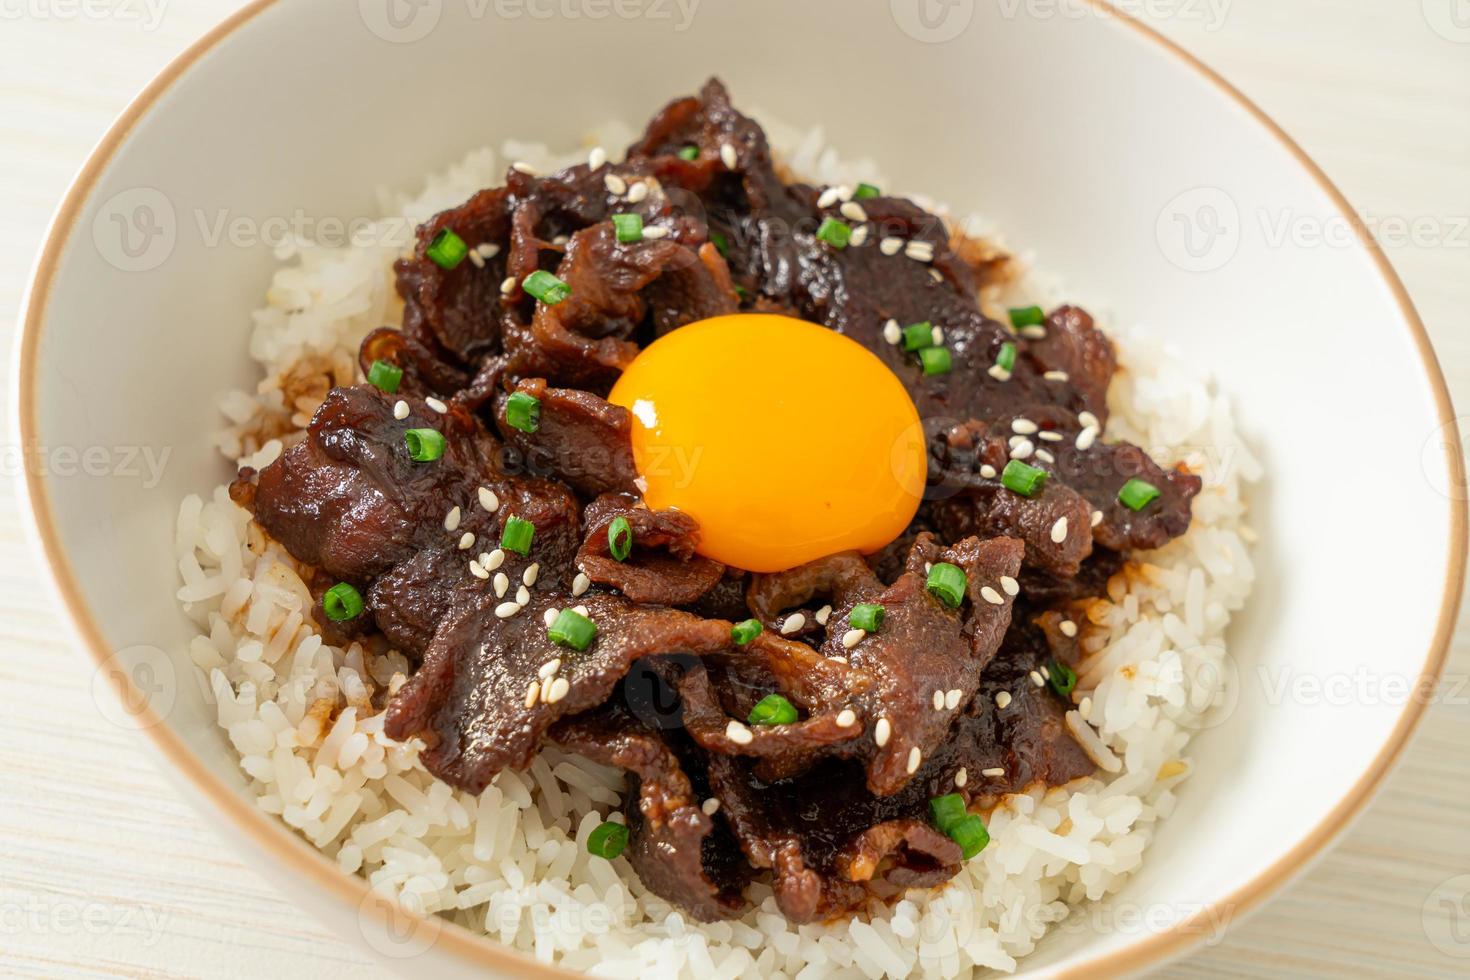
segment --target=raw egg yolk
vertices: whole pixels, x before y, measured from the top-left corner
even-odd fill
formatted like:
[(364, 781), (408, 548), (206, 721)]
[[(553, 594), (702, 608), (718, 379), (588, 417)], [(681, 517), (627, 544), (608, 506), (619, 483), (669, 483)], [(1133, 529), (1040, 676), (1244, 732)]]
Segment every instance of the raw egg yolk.
[(917, 510), (926, 482), (926, 448), (916, 408), (898, 378), (868, 349), (828, 328), (780, 315), (739, 314), (703, 320), (674, 330), (643, 350), (617, 381), (608, 400), (631, 411), (634, 460), (649, 508), (681, 510), (700, 523), (699, 553), (730, 566), (755, 572), (777, 572), (844, 550), (877, 551), (905, 530)]

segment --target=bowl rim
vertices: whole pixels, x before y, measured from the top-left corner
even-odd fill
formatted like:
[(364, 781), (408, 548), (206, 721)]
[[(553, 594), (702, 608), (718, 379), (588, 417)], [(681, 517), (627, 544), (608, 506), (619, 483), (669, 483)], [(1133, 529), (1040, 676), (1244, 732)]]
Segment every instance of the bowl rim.
[[(98, 142), (68, 188), (49, 225), (23, 295), (14, 363), (15, 418), (25, 464), (18, 490), (31, 539), (48, 570), (51, 587), (73, 631), (99, 668), (107, 663), (110, 649), (82, 594), (56, 528), (42, 467), (37, 467), (36, 363), (59, 258), (97, 181), (134, 128), (186, 71), (239, 29), (282, 0), (250, 0), (171, 60), (125, 108)], [(156, 715), (123, 671), (106, 671), (117, 694), (145, 707), (138, 723), (175, 771), (265, 855), (293, 867), (321, 890), (363, 913), (371, 900), (396, 921), (433, 929), (434, 943), (459, 960), (483, 968), (536, 977), (576, 977), (570, 971), (540, 963), (493, 940), (436, 917), (427, 917), (371, 892), (365, 880), (341, 870), (273, 816), (253, 806), (199, 761), (182, 736)], [(1450, 394), (1426, 330), (1404, 286), (1375, 239), (1344, 196), (1319, 167), (1269, 116), (1213, 69), (1150, 26), (1100, 0), (1084, 0), (1106, 18), (1160, 48), (1244, 110), (1302, 167), (1356, 234), (1397, 306), (1416, 346), (1446, 438), (1443, 442), (1451, 490), (1447, 495), (1451, 538), (1438, 619), (1417, 683), (1436, 686), (1444, 668), (1466, 578), (1467, 544), (1467, 502), (1452, 489), (1466, 486), (1465, 465)], [(1279, 859), (1222, 900), (1206, 905), (1165, 931), (1145, 934), (1120, 948), (1070, 965), (1055, 976), (1134, 974), (1177, 957), (1203, 941), (1212, 916), (1228, 911), (1232, 923), (1257, 909), (1335, 840), (1367, 805), (1407, 745), (1425, 711), (1428, 699), (1410, 698), (1373, 761), (1324, 819)]]

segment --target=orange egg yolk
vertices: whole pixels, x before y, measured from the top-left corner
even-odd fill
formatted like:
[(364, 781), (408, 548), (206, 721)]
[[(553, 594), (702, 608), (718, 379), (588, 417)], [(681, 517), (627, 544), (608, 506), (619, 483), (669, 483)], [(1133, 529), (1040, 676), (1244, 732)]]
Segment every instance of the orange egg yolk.
[(916, 408), (898, 378), (869, 350), (830, 329), (779, 315), (739, 314), (699, 321), (671, 332), (644, 349), (615, 384), (608, 400), (631, 411), (634, 463), (645, 484), (644, 499), (651, 509), (680, 509), (700, 523), (699, 553), (730, 566), (756, 572), (784, 570), (839, 551), (877, 551), (905, 530), (917, 510), (926, 482), (925, 444)]

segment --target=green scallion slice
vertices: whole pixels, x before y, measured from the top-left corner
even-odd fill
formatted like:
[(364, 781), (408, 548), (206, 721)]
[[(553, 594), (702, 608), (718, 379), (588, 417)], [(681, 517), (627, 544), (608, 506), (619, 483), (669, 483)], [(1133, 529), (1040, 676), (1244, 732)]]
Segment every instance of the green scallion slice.
[(733, 641), (739, 646), (743, 646), (754, 640), (764, 630), (762, 625), (757, 619), (749, 619), (733, 625), (731, 632)]
[(729, 240), (724, 234), (718, 231), (711, 231), (709, 237), (710, 241), (714, 243), (717, 249), (722, 256), (728, 256), (729, 250)]
[(1007, 372), (1013, 371), (1015, 365), (1017, 350), (1015, 343), (1007, 341), (1002, 344), (995, 359), (995, 365)]
[(411, 458), (418, 462), (434, 461), (442, 457), (446, 447), (446, 441), (443, 435), (434, 429), (426, 428), (417, 428), (404, 431), (405, 443)]
[(528, 555), (534, 535), (535, 527), (533, 523), (513, 516), (508, 518), (503, 529), (500, 544), (502, 548), (524, 556)]
[(364, 611), (364, 602), (360, 593), (351, 585), (345, 582), (336, 584), (324, 593), (322, 599), (323, 609), (328, 618), (335, 622), (344, 622), (354, 619)]
[(829, 217), (823, 220), (816, 233), (817, 239), (825, 242), (840, 250), (847, 246), (851, 237), (852, 229), (842, 221)]
[(547, 629), (547, 637), (554, 643), (580, 651), (585, 651), (594, 639), (598, 629), (592, 620), (582, 615), (573, 609), (563, 609)]
[(571, 295), (571, 288), (556, 276), (544, 270), (538, 270), (525, 277), (521, 285), (525, 292), (549, 306), (557, 305)]
[(930, 799), (930, 809), (932, 821), (936, 828), (947, 834), (949, 827), (965, 818), (968, 814), (965, 798), (958, 792)]
[(788, 699), (779, 694), (769, 694), (753, 707), (748, 717), (749, 724), (762, 725), (792, 724), (798, 720), (797, 710)]
[(382, 391), (389, 394), (396, 393), (400, 385), (403, 374), (402, 369), (390, 362), (383, 360), (375, 360), (370, 366), (367, 377), (368, 382)]
[(526, 433), (535, 433), (539, 427), (540, 412), (541, 408), (539, 399), (525, 392), (517, 391), (509, 397), (506, 407), (506, 423), (513, 428)]
[(982, 820), (978, 815), (968, 814), (943, 831), (961, 847), (963, 858), (967, 860), (976, 856), (988, 845), (990, 838), (987, 830)]
[(643, 240), (643, 220), (640, 214), (615, 214), (611, 219), (614, 226), (617, 241), (621, 243), (636, 243)]
[(925, 375), (935, 375), (948, 373), (952, 367), (952, 358), (949, 349), (945, 347), (929, 347), (919, 351), (919, 356)]
[(904, 350), (911, 352), (934, 346), (934, 334), (932, 322), (924, 321), (902, 328), (902, 345)]
[(1040, 492), (1047, 478), (1046, 471), (1014, 459), (1007, 463), (1001, 475), (1001, 482), (1005, 487), (1022, 496), (1031, 497)]
[(863, 603), (855, 605), (849, 615), (849, 623), (852, 628), (861, 629), (869, 633), (875, 633), (881, 626), (885, 616), (885, 607), (880, 604)]
[(1077, 678), (1075, 671), (1069, 666), (1053, 659), (1047, 666), (1048, 680), (1050, 685), (1055, 692), (1065, 698), (1069, 697), (1076, 686)]
[(445, 228), (438, 232), (426, 250), (425, 255), (445, 270), (453, 270), (467, 257), (469, 250), (466, 242), (451, 229)]
[(959, 567), (950, 563), (940, 562), (931, 566), (926, 585), (927, 589), (949, 608), (959, 608), (966, 593), (967, 583), (966, 573)]
[(1118, 492), (1118, 500), (1134, 511), (1140, 511), (1151, 502), (1160, 496), (1160, 490), (1152, 484), (1137, 478), (1130, 478)]
[(633, 531), (629, 522), (626, 517), (619, 516), (610, 523), (607, 531), (610, 555), (619, 562), (625, 561), (631, 554), (634, 538)]
[(1009, 315), (1012, 326), (1019, 329), (1023, 327), (1043, 324), (1045, 320), (1045, 314), (1039, 306), (1027, 306), (1029, 307), (1010, 308)]
[(677, 152), (677, 156), (681, 159), (687, 161), (693, 161), (698, 158), (700, 151), (698, 146), (692, 144), (683, 147)]
[(853, 194), (853, 200), (859, 201), (874, 198), (881, 195), (881, 191), (877, 186), (864, 182), (858, 184)]
[(589, 854), (609, 860), (617, 858), (625, 849), (629, 840), (629, 831), (625, 825), (612, 822), (604, 822), (592, 831), (588, 838), (586, 846)]

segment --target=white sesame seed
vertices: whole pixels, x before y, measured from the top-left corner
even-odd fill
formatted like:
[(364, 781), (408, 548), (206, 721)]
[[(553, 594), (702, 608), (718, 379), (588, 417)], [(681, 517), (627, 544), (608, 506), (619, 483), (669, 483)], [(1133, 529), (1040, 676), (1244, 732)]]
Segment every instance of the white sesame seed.
[(530, 594), (528, 589), (524, 586), (520, 586), (517, 591), (515, 598), (518, 603), (522, 605), (527, 605), (530, 601)]
[(1069, 620), (1062, 620), (1059, 625), (1059, 629), (1065, 636), (1070, 638), (1076, 636), (1078, 632), (1077, 624), (1073, 621)]
[(589, 588), (591, 583), (589, 577), (583, 573), (579, 572), (573, 581), (572, 592), (573, 597), (578, 597), (585, 593)]
[(495, 574), (494, 583), (494, 590), (497, 598), (503, 598), (509, 587), (509, 578), (502, 572)]
[(890, 739), (892, 728), (890, 721), (886, 716), (879, 719), (875, 726), (874, 735), (875, 744), (880, 748), (884, 747)]
[(540, 691), (540, 685), (533, 681), (528, 687), (524, 700), (524, 707), (529, 708), (533, 708), (539, 699)]
[(902, 340), (902, 331), (900, 326), (897, 321), (893, 319), (889, 319), (884, 327), (883, 334), (885, 340), (890, 344), (896, 345)]
[(1093, 412), (1085, 410), (1078, 414), (1078, 420), (1084, 427), (1088, 427), (1101, 429), (1101, 424)]
[(1050, 464), (1055, 462), (1055, 458), (1052, 453), (1044, 449), (1038, 448), (1035, 454), (1036, 458), (1042, 461)]
[(997, 472), (994, 467), (988, 464), (983, 464), (980, 468), (980, 475), (986, 479), (995, 479)]
[(862, 629), (849, 629), (844, 634), (842, 638), (842, 644), (845, 649), (852, 649), (866, 637), (866, 631)]
[(481, 486), (478, 490), (478, 499), (481, 507), (485, 510), (491, 512), (498, 510), (500, 503), (498, 497), (490, 488)]
[(851, 708), (841, 710), (834, 721), (838, 727), (845, 728), (850, 727), (856, 723), (856, 713)]
[(403, 400), (399, 400), (395, 403), (394, 410), (394, 415), (395, 419), (402, 420), (407, 418), (410, 413), (410, 408), (407, 402)]
[(554, 703), (558, 702), (566, 697), (570, 690), (570, 681), (564, 677), (557, 677), (552, 683), (550, 693), (550, 697), (547, 699), (549, 703)]
[(931, 338), (933, 346), (942, 346), (944, 341), (944, 334), (942, 328), (938, 326), (934, 326), (931, 331)]
[(1099, 430), (1090, 426), (1083, 429), (1076, 438), (1075, 445), (1078, 450), (1085, 451), (1091, 447), (1095, 441)]
[(839, 663), (845, 666), (849, 664), (847, 657), (834, 655), (826, 658), (829, 662)]
[(823, 605), (815, 614), (814, 618), (819, 625), (826, 626), (833, 610), (830, 604)]
[(981, 774), (986, 777), (1004, 777), (1006, 770), (1002, 767), (992, 767), (981, 770)]
[(643, 239), (656, 240), (666, 238), (670, 233), (668, 228), (660, 226), (644, 226), (642, 233)]
[(635, 204), (640, 203), (647, 198), (649, 191), (648, 185), (644, 182), (640, 181), (631, 185), (626, 199), (631, 203)]
[(513, 169), (525, 175), (533, 176), (537, 176), (537, 170), (528, 164), (522, 161), (517, 161), (511, 164)]
[(1050, 536), (1052, 541), (1059, 544), (1066, 540), (1068, 532), (1068, 521), (1067, 517), (1063, 516), (1056, 521), (1051, 529)]
[(1011, 373), (996, 363), (987, 368), (987, 374), (994, 379), (1001, 382), (1005, 382), (1011, 379)]
[(501, 283), (499, 290), (502, 295), (508, 295), (515, 291), (518, 282), (514, 276), (508, 276)]
[(708, 816), (712, 816), (720, 809), (720, 801), (716, 798), (712, 797), (705, 800), (701, 807), (703, 813)]
[(1050, 673), (1048, 668), (1044, 665), (1039, 668), (1039, 671), (1043, 678), (1049, 680), (1050, 678)]
[(754, 739), (753, 733), (744, 725), (738, 721), (732, 719), (727, 723), (726, 734), (727, 738), (739, 745), (749, 745)]
[(937, 283), (941, 283), (945, 280), (938, 270), (932, 268), (928, 270), (930, 278)]
[(1043, 373), (1043, 378), (1048, 381), (1057, 382), (1066, 382), (1070, 379), (1067, 372), (1059, 370), (1050, 370)]
[(785, 619), (780, 628), (781, 635), (790, 635), (802, 629), (805, 625), (806, 620), (804, 615), (800, 613), (794, 613)]
[(1011, 424), (1012, 431), (1018, 434), (1025, 435), (1036, 434), (1039, 428), (1035, 422), (1025, 418), (1019, 418), (1014, 420)]
[(502, 565), (505, 559), (505, 552), (501, 549), (497, 548), (482, 559), (483, 566), (489, 571), (494, 571)]
[(1003, 597), (992, 587), (987, 585), (981, 588), (981, 596), (989, 603), (997, 605), (1003, 605), (1005, 601)]
[(598, 169), (606, 163), (607, 159), (607, 154), (603, 147), (599, 146), (591, 150), (588, 157), (588, 165), (590, 169), (594, 170)]
[(542, 700), (550, 703), (550, 695), (554, 679), (554, 675), (549, 675), (541, 680), (541, 694)]
[(1102, 511), (1093, 511), (1091, 518), (1091, 526), (1095, 527), (1102, 522), (1104, 516)]
[(825, 209), (830, 207), (839, 202), (839, 196), (837, 187), (833, 186), (828, 186), (819, 196), (817, 203), (817, 207), (821, 209)]
[(465, 532), (461, 537), (458, 543), (459, 550), (468, 550), (474, 546), (476, 539), (474, 534), (470, 532)]
[(904, 247), (904, 243), (902, 239), (895, 237), (886, 237), (879, 243), (879, 248), (882, 254), (886, 256), (892, 256), (897, 254)]
[(849, 247), (861, 247), (865, 245), (869, 236), (869, 226), (864, 224), (854, 228), (849, 239)]
[(868, 217), (863, 207), (856, 202), (849, 201), (842, 204), (839, 210), (842, 215), (855, 222), (861, 223), (867, 221)]
[(585, 605), (577, 605), (573, 610), (584, 617), (589, 617), (589, 608)]
[(1045, 681), (1037, 670), (1033, 670), (1029, 672), (1029, 676), (1033, 684), (1037, 687), (1041, 687), (1045, 686)]
[(446, 404), (437, 398), (433, 397), (426, 397), (425, 403), (427, 407), (440, 414), (447, 413), (448, 409)]
[(851, 200), (853, 196), (853, 189), (848, 185), (838, 185), (837, 190), (839, 199), (844, 202)]
[(1027, 458), (1033, 454), (1035, 450), (1034, 444), (1028, 439), (1023, 438), (1010, 452), (1010, 458), (1019, 460)]
[(738, 159), (735, 148), (730, 143), (723, 143), (720, 149), (720, 153), (721, 161), (727, 169), (735, 169), (738, 164)]
[(1040, 325), (1029, 325), (1020, 329), (1019, 333), (1024, 338), (1037, 340), (1044, 339), (1047, 335), (1045, 327)]
[(956, 787), (961, 788), (965, 786), (968, 780), (968, 774), (966, 768), (962, 767), (954, 774), (953, 780)]
[(611, 194), (619, 196), (627, 193), (628, 186), (625, 180), (616, 174), (608, 173), (604, 178), (604, 184), (606, 188)]
[(1061, 433), (1051, 430), (1047, 430), (1039, 433), (1039, 438), (1044, 441), (1049, 442), (1058, 442), (1062, 441), (1064, 437)]
[(963, 695), (961, 689), (951, 689), (945, 693), (945, 707), (949, 710), (955, 710), (958, 706)]
[(911, 748), (908, 756), (906, 769), (908, 774), (912, 775), (918, 770), (922, 761), (922, 753), (919, 747), (915, 746)]
[(533, 587), (539, 579), (540, 563), (533, 563), (524, 572), (522, 576), (523, 584), (528, 587)]
[(1001, 691), (995, 695), (995, 701), (998, 708), (1003, 710), (1011, 703), (1012, 697), (1008, 691)]
[[(548, 607), (543, 613), (543, 620), (548, 629), (555, 622), (559, 614), (559, 610), (555, 607)], [(546, 666), (544, 664), (542, 670), (545, 670)]]
[(472, 250), (468, 252), (468, 257), (473, 265), (477, 268), (483, 269), (485, 266), (485, 259), (479, 254), (477, 250)]
[(1020, 588), (1018, 581), (1014, 578), (1010, 576), (1000, 576), (1000, 583), (1003, 590), (1006, 594), (1013, 597), (1019, 594)]
[(498, 618), (505, 619), (512, 617), (518, 613), (522, 607), (514, 602), (504, 602), (495, 607), (495, 614)]
[(924, 262), (932, 261), (934, 254), (934, 248), (932, 243), (914, 240), (907, 243), (904, 248), (905, 256), (915, 261)]
[(927, 574), (932, 571), (933, 563), (926, 561), (924, 565), (925, 573)]
[(475, 577), (482, 580), (489, 578), (489, 575), (477, 561), (471, 560), (469, 563), (469, 571)]
[(461, 508), (455, 505), (448, 513), (444, 519), (443, 524), (446, 531), (452, 532), (458, 529), (461, 519)]
[(932, 701), (932, 705), (935, 711), (943, 710), (945, 694), (942, 690), (937, 689), (933, 692)]
[[(544, 680), (557, 674), (563, 664), (560, 658), (554, 658), (542, 665), (538, 671), (538, 678)], [(555, 613), (558, 611), (554, 609), (547, 609), (547, 613)], [(554, 619), (554, 615), (550, 618)]]
[(485, 242), (478, 246), (475, 251), (485, 259), (490, 259), (495, 257), (499, 254), (501, 247), (499, 244), (492, 242)]
[(1008, 447), (1012, 449), (1026, 441), (1028, 437), (1020, 435), (1011, 435), (1007, 441)]
[(1090, 720), (1090, 716), (1093, 705), (1091, 697), (1083, 697), (1077, 708), (1079, 714), (1083, 720)]

